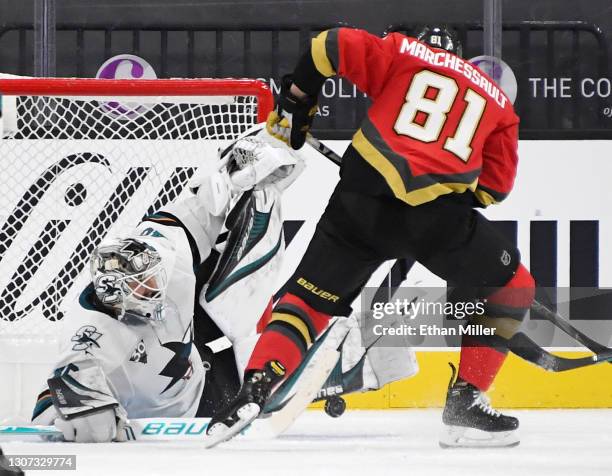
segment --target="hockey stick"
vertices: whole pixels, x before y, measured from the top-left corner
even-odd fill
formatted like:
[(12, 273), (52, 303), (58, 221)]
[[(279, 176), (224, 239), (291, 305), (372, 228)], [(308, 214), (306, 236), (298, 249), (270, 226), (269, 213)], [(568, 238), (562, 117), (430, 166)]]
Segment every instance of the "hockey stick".
[(327, 158), (332, 162), (339, 166), (342, 164), (342, 158), (336, 153), (321, 142), (315, 137), (310, 134), (308, 134), (306, 138), (306, 142), (318, 152)]
[(574, 327), (559, 314), (549, 309), (541, 303), (535, 300), (531, 306), (531, 310), (542, 316), (552, 323), (578, 342), (593, 352), (597, 354), (612, 352), (612, 348), (609, 348), (595, 341)]
[[(116, 440), (123, 441), (203, 441), (207, 438), (206, 431), (210, 418), (141, 418), (129, 420)], [(53, 425), (45, 426), (37, 425), (25, 426), (0, 426), (0, 438), (13, 439), (22, 439), (26, 437), (62, 437), (63, 433)], [(265, 429), (253, 426), (243, 430), (240, 436), (253, 436), (268, 435)]]
[[(124, 433), (118, 439), (123, 441), (140, 440), (153, 440), (157, 441), (176, 440), (187, 440), (202, 439), (210, 418), (146, 418), (131, 420), (123, 429)], [(63, 437), (63, 432), (53, 425), (44, 426), (40, 425), (22, 426), (0, 426), (0, 436), (19, 438), (32, 436), (49, 437)]]
[(508, 349), (521, 358), (542, 368), (548, 371), (557, 372), (567, 371), (604, 362), (608, 362), (612, 361), (612, 351), (597, 353), (592, 356), (575, 359), (566, 358), (554, 355), (541, 347), (526, 335), (522, 332), (518, 332), (509, 340)]
[(63, 436), (62, 432), (54, 426), (30, 425), (32, 426), (0, 426), (0, 437), (13, 437), (20, 438), (32, 436)]

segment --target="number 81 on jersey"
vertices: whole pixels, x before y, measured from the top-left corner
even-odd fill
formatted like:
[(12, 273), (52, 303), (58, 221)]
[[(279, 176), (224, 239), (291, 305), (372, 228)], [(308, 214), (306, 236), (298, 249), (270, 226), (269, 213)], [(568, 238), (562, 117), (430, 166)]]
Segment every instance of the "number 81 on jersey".
[[(426, 70), (415, 74), (406, 95), (406, 99), (394, 125), (395, 132), (426, 143), (435, 142), (439, 140), (441, 132), (447, 120), (447, 116), (455, 103), (459, 89), (455, 79)], [(452, 153), (465, 162), (469, 160), (472, 150), (471, 143), (485, 109), (486, 105), (486, 99), (468, 87), (463, 98), (467, 105), (453, 134), (444, 141), (443, 149)], [(425, 115), (424, 121), (416, 122), (419, 111)], [(434, 97), (428, 97), (432, 88), (437, 91)]]

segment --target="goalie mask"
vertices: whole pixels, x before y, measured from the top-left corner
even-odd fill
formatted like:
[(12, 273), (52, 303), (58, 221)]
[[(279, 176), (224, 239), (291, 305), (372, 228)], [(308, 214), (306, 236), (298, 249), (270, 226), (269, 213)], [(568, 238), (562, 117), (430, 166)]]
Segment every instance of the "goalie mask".
[(160, 254), (151, 246), (141, 241), (134, 239), (115, 239), (100, 246), (93, 252), (90, 264), (92, 279), (97, 298), (105, 305), (117, 310), (119, 318), (123, 317), (126, 312), (153, 321), (163, 320), (163, 307), (166, 299), (167, 277)]
[(442, 49), (452, 53), (462, 58), (462, 45), (453, 33), (448, 28), (441, 26), (426, 26), (416, 35), (416, 39), (432, 47)]

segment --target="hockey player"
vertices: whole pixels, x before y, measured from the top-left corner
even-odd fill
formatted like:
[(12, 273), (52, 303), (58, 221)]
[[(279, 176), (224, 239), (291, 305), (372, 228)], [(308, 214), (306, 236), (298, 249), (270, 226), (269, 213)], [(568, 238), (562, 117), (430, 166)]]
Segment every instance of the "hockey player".
[(512, 189), (517, 167), (518, 119), (507, 96), (486, 74), (461, 58), (461, 48), (453, 35), (443, 28), (426, 28), (415, 39), (395, 32), (381, 39), (362, 30), (339, 28), (325, 31), (312, 40), (310, 49), (301, 57), (292, 75), (284, 76), (276, 107), (268, 119), (268, 132), (298, 149), (303, 145), (317, 110), (317, 97), (325, 79), (337, 74), (350, 80), (373, 101), (343, 158), (339, 181), (306, 252), (251, 356), (240, 392), (224, 410), (215, 415), (209, 427), (209, 434), (231, 434), (244, 423), (239, 410), (250, 403), (261, 408), (273, 387), (297, 367), (306, 350), (327, 325), (331, 315), (346, 315), (370, 275), (384, 259), (413, 257), (469, 299), (486, 299), (485, 314), (473, 321), (496, 330), (493, 336), (464, 337), (457, 379), (454, 368), (443, 415), (445, 432), (440, 442), (444, 447), (477, 444), (500, 446), (517, 444), (518, 420), (491, 409), (485, 395), (508, 354), (504, 343), (514, 335), (534, 297), (534, 279), (520, 261), (519, 251), (476, 209), (502, 201)]
[[(229, 222), (232, 210), (238, 215), (246, 213), (240, 197), (247, 197), (253, 209), (248, 212), (263, 215), (276, 245), (281, 237), (279, 194), (300, 174), (299, 159), (285, 145), (262, 132), (263, 138), (249, 136), (239, 140), (221, 155), (230, 164), (218, 171), (204, 173), (192, 181), (193, 194), (153, 215), (145, 218), (130, 235), (105, 242), (94, 251), (91, 260), (91, 281), (68, 312), (66, 347), (34, 409), (33, 420), (35, 424), (54, 424), (61, 430), (66, 441), (89, 442), (104, 442), (122, 438), (122, 427), (128, 417), (191, 417), (196, 415), (212, 359), (207, 354), (204, 364), (193, 342), (193, 319), (196, 296), (196, 276), (194, 272), (232, 232)], [(257, 270), (264, 274), (275, 273), (279, 265), (277, 251), (267, 249), (263, 260), (254, 243), (271, 241), (253, 233), (245, 237), (251, 244), (238, 250), (228, 242), (234, 262), (222, 261), (225, 270), (259, 259)], [(250, 333), (254, 334), (256, 324), (273, 291), (270, 284), (257, 314), (241, 315), (242, 321), (226, 334), (237, 344)], [(216, 314), (217, 325), (224, 326), (226, 315)], [(211, 283), (222, 286), (222, 280), (212, 279)], [(224, 275), (233, 283), (239, 278)], [(243, 293), (243, 298), (249, 302), (249, 293)]]

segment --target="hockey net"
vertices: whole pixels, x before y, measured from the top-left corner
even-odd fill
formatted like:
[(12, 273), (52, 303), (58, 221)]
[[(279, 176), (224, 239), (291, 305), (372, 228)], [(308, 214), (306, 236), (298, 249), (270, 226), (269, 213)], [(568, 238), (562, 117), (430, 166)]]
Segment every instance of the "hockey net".
[(0, 82), (2, 101), (2, 128), (0, 150), (2, 192), (0, 196), (0, 376), (15, 380), (15, 390), (28, 384), (6, 364), (21, 366), (24, 362), (49, 359), (40, 355), (52, 355), (67, 305), (84, 287), (88, 278), (88, 262), (91, 252), (105, 237), (119, 234), (136, 225), (141, 219), (179, 196), (192, 176), (201, 168), (214, 166), (217, 150), (266, 117), (272, 105), (271, 93), (263, 83), (252, 80), (130, 80), (2, 78)]

